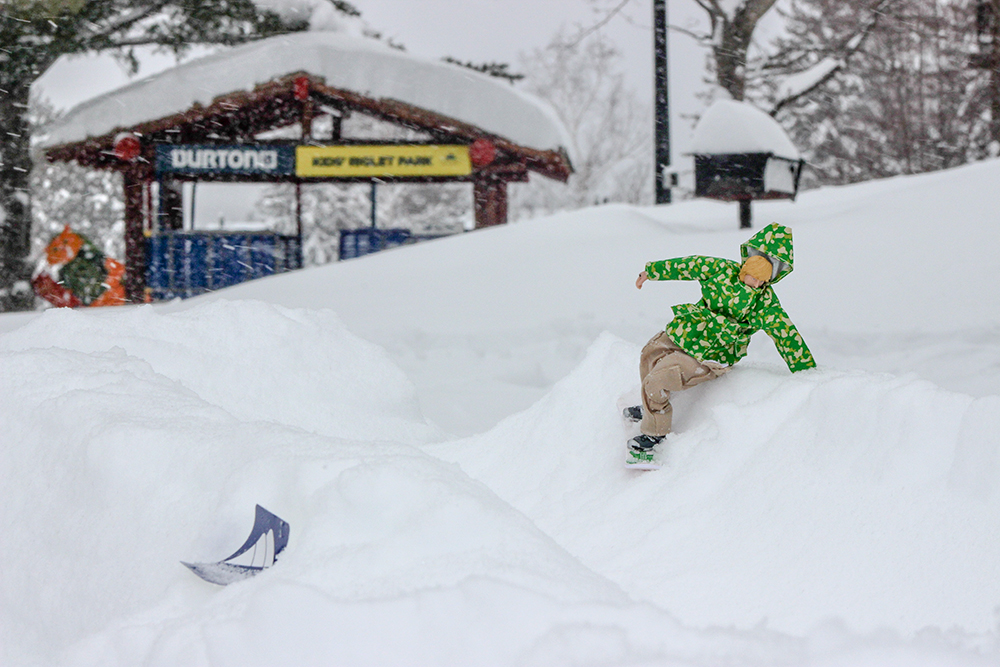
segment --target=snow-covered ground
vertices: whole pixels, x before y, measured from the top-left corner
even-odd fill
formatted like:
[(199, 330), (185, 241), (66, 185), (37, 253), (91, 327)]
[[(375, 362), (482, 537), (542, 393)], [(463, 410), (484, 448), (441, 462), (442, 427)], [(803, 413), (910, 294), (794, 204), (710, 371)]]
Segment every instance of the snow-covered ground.
[[(632, 284), (645, 261), (698, 253), (735, 258), (747, 234), (736, 229), (737, 207), (699, 201), (656, 208), (606, 206), (463, 235), (243, 285), (198, 299), (161, 306), (0, 316), (0, 501), (0, 665), (508, 664), (513, 665), (995, 665), (1000, 658), (1000, 236), (1000, 160), (945, 172), (808, 192), (795, 203), (755, 204), (756, 227), (775, 220), (795, 229), (796, 269), (776, 291), (821, 365), (792, 377), (762, 334), (734, 373), (678, 396), (667, 468), (647, 473), (625, 470), (617, 399), (636, 389), (638, 348), (669, 319), (669, 305), (698, 298), (694, 283)], [(257, 502), (291, 523), (291, 540), (273, 570), (223, 589), (196, 579), (179, 561), (212, 561), (230, 554), (248, 534)]]

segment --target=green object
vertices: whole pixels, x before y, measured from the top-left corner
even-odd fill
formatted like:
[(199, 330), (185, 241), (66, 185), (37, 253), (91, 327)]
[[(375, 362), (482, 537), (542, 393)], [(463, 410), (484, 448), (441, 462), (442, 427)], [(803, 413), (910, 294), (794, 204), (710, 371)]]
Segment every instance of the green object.
[(642, 470), (655, 470), (660, 469), (662, 465), (658, 458), (657, 452), (653, 449), (645, 451), (638, 451), (632, 447), (628, 447), (625, 463), (626, 468)]
[(687, 353), (701, 361), (711, 361), (731, 365), (746, 356), (748, 344), (753, 333), (762, 329), (771, 337), (778, 351), (792, 372), (813, 368), (816, 364), (804, 340), (780, 304), (772, 286), (793, 271), (792, 232), (788, 228), (772, 222), (741, 246), (741, 255), (744, 259), (753, 254), (765, 254), (777, 268), (775, 278), (760, 288), (749, 287), (739, 279), (740, 263), (730, 260), (704, 256), (695, 256), (651, 262), (646, 265), (646, 272), (651, 280), (698, 280), (701, 285), (702, 299), (696, 304), (682, 304), (673, 307), (674, 319), (664, 328), (672, 340)]
[(102, 252), (88, 240), (84, 239), (84, 243), (75, 257), (59, 270), (60, 283), (67, 288), (85, 305), (89, 305), (98, 298), (107, 288), (105, 282), (107, 275), (104, 263), (105, 258)]

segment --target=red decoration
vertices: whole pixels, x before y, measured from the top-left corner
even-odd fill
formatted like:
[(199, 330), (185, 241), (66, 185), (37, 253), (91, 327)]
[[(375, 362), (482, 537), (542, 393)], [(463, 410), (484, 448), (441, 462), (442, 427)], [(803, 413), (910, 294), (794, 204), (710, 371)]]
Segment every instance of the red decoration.
[(52, 277), (45, 273), (41, 273), (32, 280), (32, 284), (37, 294), (57, 307), (77, 307), (83, 304), (70, 290), (56, 282)]
[(309, 96), (310, 82), (308, 78), (304, 76), (299, 76), (294, 81), (294, 97), (298, 100), (302, 101), (306, 100)]
[(138, 157), (141, 151), (141, 143), (136, 135), (129, 133), (123, 133), (116, 136), (114, 144), (114, 153), (117, 158), (124, 161), (133, 161)]
[(469, 154), (472, 164), (477, 167), (484, 167), (490, 164), (495, 160), (497, 152), (496, 146), (491, 142), (485, 139), (476, 139), (469, 147)]

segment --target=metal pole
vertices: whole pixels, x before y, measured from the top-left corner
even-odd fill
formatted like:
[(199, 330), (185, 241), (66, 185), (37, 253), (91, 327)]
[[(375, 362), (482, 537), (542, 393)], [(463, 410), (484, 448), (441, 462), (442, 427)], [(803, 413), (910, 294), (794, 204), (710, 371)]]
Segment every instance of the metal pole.
[(653, 0), (654, 24), (654, 92), (655, 118), (655, 161), (654, 165), (655, 198), (656, 204), (671, 203), (671, 193), (666, 172), (671, 163), (670, 144), (668, 77), (668, 52), (666, 0)]
[(1000, 0), (993, 0), (991, 11), (991, 31), (990, 40), (991, 44), (990, 59), (991, 117), (991, 138), (993, 142), (1000, 142)]
[(376, 201), (377, 181), (372, 180), (371, 185), (371, 191), (370, 195), (371, 203), (371, 228), (375, 230), (377, 221), (376, 216)]
[(300, 244), (302, 239), (303, 233), (302, 210), (301, 182), (296, 180), (295, 183), (295, 211), (296, 231)]
[[(190, 215), (190, 229), (195, 230), (196, 199), (196, 195), (197, 181), (193, 181), (192, 184), (191, 196)], [(183, 222), (182, 225), (183, 228)]]

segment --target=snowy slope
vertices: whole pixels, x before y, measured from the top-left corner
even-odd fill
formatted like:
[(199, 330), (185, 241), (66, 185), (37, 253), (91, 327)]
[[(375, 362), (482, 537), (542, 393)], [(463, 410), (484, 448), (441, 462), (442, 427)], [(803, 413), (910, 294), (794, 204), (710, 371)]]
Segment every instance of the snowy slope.
[[(660, 282), (635, 291), (634, 278), (646, 260), (698, 252), (733, 257), (746, 234), (736, 230), (736, 208), (696, 201), (654, 209), (608, 206), (470, 234), (248, 284), (209, 297), (162, 306), (0, 318), (0, 472), (4, 507), (0, 569), (0, 664), (151, 665), (359, 664), (956, 665), (997, 664), (1000, 549), (1000, 358), (995, 215), (1000, 161), (947, 172), (807, 193), (796, 204), (755, 205), (758, 224), (775, 219), (795, 228), (796, 270), (777, 290), (822, 366), (791, 377), (765, 338), (754, 338), (751, 357), (724, 378), (680, 395), (668, 468), (651, 474), (623, 470), (617, 398), (635, 390), (638, 347), (669, 318), (669, 305), (697, 297), (693, 285)], [(248, 532), (258, 502), (291, 523), (291, 541), (273, 571), (221, 590), (197, 579), (177, 561), (221, 558), (236, 549)]]
[[(694, 201), (656, 208), (605, 206), (383, 253), (363, 259), (243, 285), (224, 292), (225, 298), (254, 298), (297, 308), (323, 303), (337, 312), (353, 332), (386, 348), (420, 388), (424, 414), (450, 431), (462, 434), (480, 433), (514, 410), (532, 406), (552, 384), (576, 367), (591, 342), (604, 330), (640, 344), (667, 322), (670, 305), (699, 298), (696, 284), (672, 283), (634, 289), (634, 278), (648, 260), (699, 253), (734, 258), (748, 234), (738, 230), (736, 204)], [(1000, 393), (1000, 290), (994, 289), (992, 276), (1000, 275), (1000, 230), (996, 223), (1000, 161), (994, 160), (944, 172), (806, 192), (795, 202), (755, 202), (755, 227), (777, 220), (795, 229), (796, 269), (777, 292), (822, 364), (898, 374), (915, 373), (948, 389), (978, 396)], [(762, 333), (750, 347), (751, 359), (782, 363)]]

